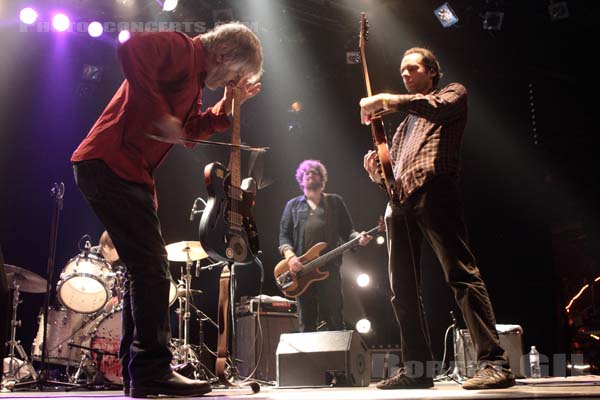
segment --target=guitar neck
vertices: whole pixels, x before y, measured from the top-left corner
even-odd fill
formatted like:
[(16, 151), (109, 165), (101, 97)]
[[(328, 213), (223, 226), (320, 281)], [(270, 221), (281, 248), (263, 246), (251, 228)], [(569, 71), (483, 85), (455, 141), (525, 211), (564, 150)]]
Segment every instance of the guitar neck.
[[(240, 123), (241, 115), (241, 106), (239, 96), (239, 90), (234, 87), (234, 97), (232, 105), (232, 124), (231, 143), (238, 146), (241, 145)], [(239, 147), (232, 147), (229, 163), (229, 169), (231, 184), (233, 187), (238, 188), (241, 186), (241, 151)]]
[[(321, 266), (325, 264), (346, 251), (349, 250), (357, 244), (360, 239), (360, 236), (358, 236), (353, 239), (326, 253), (316, 258), (304, 265), (304, 269), (303, 271), (307, 272), (313, 269)], [(379, 225), (366, 232), (368, 233), (365, 234), (370, 235), (376, 232), (380, 229)]]
[(372, 96), (372, 90), (370, 81), (368, 68), (366, 58), (365, 44), (366, 38), (366, 16), (364, 12), (361, 15), (361, 31), (359, 44), (361, 55), (361, 61), (365, 83), (366, 88), (367, 96), (368, 97)]

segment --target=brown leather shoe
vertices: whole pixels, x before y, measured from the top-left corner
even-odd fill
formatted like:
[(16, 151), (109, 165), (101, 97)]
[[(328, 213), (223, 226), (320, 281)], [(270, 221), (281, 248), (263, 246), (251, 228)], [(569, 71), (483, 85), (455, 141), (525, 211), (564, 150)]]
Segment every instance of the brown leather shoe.
[(399, 368), (390, 378), (381, 381), (376, 384), (376, 388), (385, 390), (394, 389), (425, 389), (430, 388), (434, 386), (433, 379), (426, 377), (421, 377), (417, 378), (408, 376), (403, 368)]
[(138, 383), (132, 382), (129, 395), (134, 398), (138, 398), (153, 397), (161, 395), (165, 396), (184, 397), (199, 396), (207, 393), (211, 391), (211, 385), (206, 381), (189, 379), (175, 372), (171, 372), (160, 378)]
[(469, 390), (496, 389), (511, 387), (515, 385), (515, 380), (514, 376), (509, 368), (487, 364), (483, 367), (479, 369), (473, 377), (465, 381), (462, 385), (463, 388)]

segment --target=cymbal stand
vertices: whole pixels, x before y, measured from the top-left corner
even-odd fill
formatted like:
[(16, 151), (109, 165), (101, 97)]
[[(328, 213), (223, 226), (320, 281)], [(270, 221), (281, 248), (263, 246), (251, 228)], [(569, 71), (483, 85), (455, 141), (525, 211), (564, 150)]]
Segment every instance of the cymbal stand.
[[(12, 306), (11, 331), (11, 335), (10, 340), (6, 343), (9, 347), (8, 361), (8, 370), (4, 375), (2, 382), (2, 389), (6, 389), (11, 390), (14, 386), (14, 384), (20, 381), (20, 374), (21, 369), (26, 368), (31, 376), (34, 380), (38, 378), (37, 373), (29, 360), (27, 355), (19, 341), (16, 340), (16, 329), (21, 326), (21, 321), (17, 319), (17, 307), (22, 301), (19, 299), (20, 295), (19, 286), (15, 281), (13, 285), (14, 286)], [(16, 358), (15, 350), (21, 358), (22, 362)]]
[(189, 326), (191, 314), (190, 310), (191, 302), (191, 268), (193, 263), (188, 254), (188, 259), (185, 263), (185, 272), (182, 266), (181, 277), (185, 291), (185, 296), (178, 298), (179, 305), (178, 314), (178, 341), (176, 354), (177, 360), (182, 366), (182, 368), (188, 365), (192, 365), (196, 375), (200, 375), (200, 371), (210, 371), (201, 362), (199, 356), (189, 343)]

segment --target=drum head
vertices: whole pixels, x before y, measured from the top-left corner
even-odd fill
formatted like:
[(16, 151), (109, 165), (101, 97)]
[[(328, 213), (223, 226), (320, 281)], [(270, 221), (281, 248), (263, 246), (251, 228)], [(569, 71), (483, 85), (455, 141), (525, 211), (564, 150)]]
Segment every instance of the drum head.
[[(109, 353), (118, 354), (120, 345), (122, 310), (116, 307), (112, 312), (104, 314), (99, 317), (94, 321), (95, 329), (91, 332), (89, 345), (92, 349), (101, 350)], [(118, 356), (105, 354), (100, 358), (97, 353), (92, 351), (92, 357), (99, 366), (100, 370), (108, 381), (115, 383), (122, 384), (122, 368)]]
[(59, 301), (67, 308), (75, 312), (88, 314), (97, 312), (102, 309), (108, 300), (110, 294), (107, 285), (95, 276), (83, 274), (77, 275), (69, 275), (64, 278), (64, 281), (59, 281), (57, 290)]

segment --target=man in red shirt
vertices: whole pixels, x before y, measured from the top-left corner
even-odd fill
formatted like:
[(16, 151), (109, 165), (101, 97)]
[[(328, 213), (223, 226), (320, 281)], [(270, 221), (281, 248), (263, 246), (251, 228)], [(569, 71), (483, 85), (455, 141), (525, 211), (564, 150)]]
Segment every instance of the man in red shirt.
[[(173, 145), (150, 138), (147, 133), (170, 138), (176, 137), (201, 139), (228, 128), (233, 93), (232, 86), (237, 86), (242, 102), (258, 93), (261, 87), (258, 81), (262, 73), (262, 49), (259, 40), (251, 30), (239, 23), (228, 23), (193, 38), (177, 32), (136, 33), (118, 49), (118, 57), (126, 78), (92, 128), (72, 156), (76, 184), (108, 232), (127, 269), (127, 282), (124, 289), (121, 355), (125, 393), (132, 397), (201, 395), (211, 390), (208, 382), (188, 379), (170, 370), (172, 356), (168, 346), (170, 334), (168, 311), (170, 280), (166, 250), (157, 214), (154, 172)], [(205, 86), (211, 89), (225, 87), (223, 99), (202, 112), (202, 91)]]

